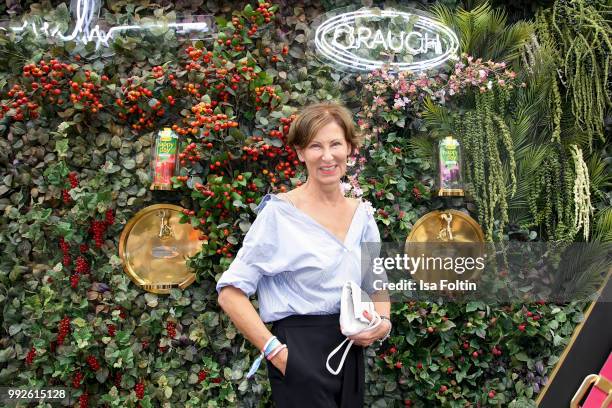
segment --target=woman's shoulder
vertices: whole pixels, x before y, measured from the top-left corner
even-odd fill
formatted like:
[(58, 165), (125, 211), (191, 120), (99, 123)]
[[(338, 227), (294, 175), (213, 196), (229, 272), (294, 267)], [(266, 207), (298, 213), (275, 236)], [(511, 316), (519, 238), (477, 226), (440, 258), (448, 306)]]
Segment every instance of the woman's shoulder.
[(284, 197), (280, 195), (283, 193), (275, 194), (271, 193), (267, 193), (261, 200), (254, 211), (259, 215), (263, 212), (264, 208), (268, 209), (264, 212), (269, 212), (276, 208), (275, 202), (276, 203), (284, 201), (286, 202), (288, 200)]

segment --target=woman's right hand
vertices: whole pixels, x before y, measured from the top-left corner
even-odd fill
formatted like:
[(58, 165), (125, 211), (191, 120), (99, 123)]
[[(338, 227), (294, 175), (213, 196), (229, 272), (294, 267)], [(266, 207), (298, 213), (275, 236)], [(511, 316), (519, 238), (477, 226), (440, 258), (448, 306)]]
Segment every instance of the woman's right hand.
[(284, 376), (285, 376), (286, 368), (288, 357), (288, 348), (285, 348), (279, 352), (270, 360), (275, 367), (280, 370), (283, 375)]

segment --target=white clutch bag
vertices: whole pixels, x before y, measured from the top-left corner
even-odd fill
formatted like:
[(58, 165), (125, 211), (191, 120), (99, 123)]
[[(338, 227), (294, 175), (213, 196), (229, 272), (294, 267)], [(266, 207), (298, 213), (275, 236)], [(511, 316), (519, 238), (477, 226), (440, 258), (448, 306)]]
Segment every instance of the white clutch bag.
[[(375, 329), (382, 321), (379, 315), (374, 308), (374, 304), (366, 293), (361, 290), (360, 286), (353, 281), (347, 281), (343, 287), (341, 298), (340, 324), (342, 333), (346, 336), (354, 335), (366, 331)], [(328, 355), (326, 366), (329, 372), (334, 375), (338, 375), (341, 370), (347, 355), (354, 341), (347, 338)], [(332, 369), (330, 365), (330, 361), (333, 356), (340, 351), (346, 342), (348, 343), (341, 359), (339, 366), (336, 370)], [(362, 313), (366, 310), (369, 315), (374, 317), (370, 322)]]

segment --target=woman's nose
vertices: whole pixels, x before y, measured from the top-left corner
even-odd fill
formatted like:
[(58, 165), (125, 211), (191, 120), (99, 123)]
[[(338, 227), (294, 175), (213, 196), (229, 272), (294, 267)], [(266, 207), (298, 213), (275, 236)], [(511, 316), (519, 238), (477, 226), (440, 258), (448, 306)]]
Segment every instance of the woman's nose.
[(328, 148), (324, 148), (323, 153), (322, 159), (325, 161), (327, 160), (331, 160), (333, 159), (333, 155), (331, 151), (332, 150)]

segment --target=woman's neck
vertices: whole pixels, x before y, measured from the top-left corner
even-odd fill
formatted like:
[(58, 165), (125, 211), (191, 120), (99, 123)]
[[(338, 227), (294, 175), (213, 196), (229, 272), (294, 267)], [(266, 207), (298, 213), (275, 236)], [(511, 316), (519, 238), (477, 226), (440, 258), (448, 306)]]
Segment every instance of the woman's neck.
[(341, 190), (340, 183), (336, 184), (331, 184), (321, 185), (314, 182), (309, 178), (302, 187), (303, 197), (308, 197), (308, 201), (329, 205), (337, 205), (343, 203), (345, 199), (344, 195)]

